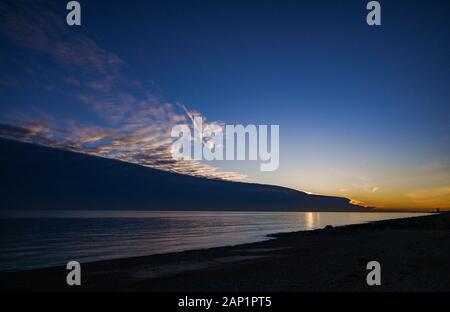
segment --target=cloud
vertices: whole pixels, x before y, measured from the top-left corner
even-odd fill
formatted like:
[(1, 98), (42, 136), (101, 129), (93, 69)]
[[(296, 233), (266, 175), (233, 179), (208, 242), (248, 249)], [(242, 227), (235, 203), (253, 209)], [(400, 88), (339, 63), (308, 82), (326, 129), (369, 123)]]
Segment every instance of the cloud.
[[(237, 173), (221, 171), (209, 165), (197, 161), (173, 160), (169, 149), (173, 140), (169, 135), (173, 126), (180, 123), (190, 123), (193, 115), (198, 113), (191, 112), (183, 105), (174, 105), (166, 101), (157, 93), (140, 81), (131, 77), (126, 71), (124, 62), (119, 56), (100, 47), (95, 41), (78, 31), (74, 31), (65, 24), (65, 16), (54, 12), (54, 8), (40, 1), (27, 2), (15, 1), (5, 1), (0, 4), (0, 33), (5, 37), (30, 55), (30, 61), (23, 59), (14, 59), (15, 65), (23, 72), (27, 85), (31, 77), (36, 87), (53, 92), (61, 92), (85, 105), (101, 122), (90, 123), (70, 117), (62, 120), (47, 114), (48, 118), (31, 118), (25, 114), (17, 115), (9, 120), (7, 124), (0, 125), (0, 136), (95, 155), (117, 159), (163, 170), (216, 179), (242, 179), (246, 177)], [(20, 87), (17, 77), (5, 77), (2, 84), (10, 87), (13, 80), (14, 85)]]
[(368, 205), (364, 202), (360, 200), (352, 199), (350, 201), (351, 204), (365, 207), (371, 207)]
[(374, 193), (378, 191), (380, 188), (378, 186), (374, 186), (369, 184), (370, 185), (364, 185), (362, 186), (365, 191), (368, 192)]
[(333, 169), (331, 172), (335, 175), (342, 181), (348, 181), (347, 187), (341, 187), (338, 191), (345, 194), (357, 191), (362, 191), (368, 193), (374, 193), (379, 192), (380, 188), (379, 184), (365, 174), (360, 174), (344, 170), (337, 169)]

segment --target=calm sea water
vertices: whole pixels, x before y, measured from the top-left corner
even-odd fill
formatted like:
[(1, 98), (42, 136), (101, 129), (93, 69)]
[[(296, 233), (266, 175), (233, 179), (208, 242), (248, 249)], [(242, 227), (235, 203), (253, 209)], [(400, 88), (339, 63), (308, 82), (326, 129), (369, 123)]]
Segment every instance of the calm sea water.
[(83, 263), (92, 261), (171, 252), (240, 244), (268, 239), (267, 234), (322, 228), (326, 225), (340, 225), (362, 223), (371, 221), (423, 215), (407, 213), (336, 213), (322, 212), (318, 213), (308, 212), (144, 212), (114, 211), (64, 212), (27, 212), (20, 215), (5, 213), (0, 219), (0, 271), (11, 271), (65, 265), (68, 261), (75, 260)]

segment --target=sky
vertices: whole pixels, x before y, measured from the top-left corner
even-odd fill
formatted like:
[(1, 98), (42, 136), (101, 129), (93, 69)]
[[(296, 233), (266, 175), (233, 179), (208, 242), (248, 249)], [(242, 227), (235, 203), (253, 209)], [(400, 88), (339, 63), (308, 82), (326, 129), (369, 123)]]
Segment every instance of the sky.
[[(99, 0), (81, 1), (81, 26), (66, 25), (66, 1), (10, 1), (0, 0), (0, 136), (70, 149), (182, 173), (210, 177), (280, 185), (313, 193), (348, 197), (356, 203), (383, 208), (450, 208), (450, 1), (381, 1), (381, 26), (367, 26), (367, 1), (250, 1), (113, 1)], [(280, 165), (277, 171), (261, 172), (257, 161), (174, 161), (169, 152), (171, 126), (189, 121), (192, 116), (202, 116), (209, 124), (280, 125)]]

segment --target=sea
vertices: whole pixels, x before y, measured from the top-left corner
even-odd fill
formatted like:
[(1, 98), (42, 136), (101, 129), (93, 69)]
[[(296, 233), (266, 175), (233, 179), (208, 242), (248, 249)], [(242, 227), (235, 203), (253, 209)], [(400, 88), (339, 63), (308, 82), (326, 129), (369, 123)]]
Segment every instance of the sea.
[(64, 265), (73, 260), (83, 263), (95, 261), (174, 252), (223, 246), (229, 246), (271, 239), (268, 234), (319, 229), (329, 225), (334, 226), (363, 223), (380, 220), (403, 218), (424, 215), (424, 213), (411, 213), (353, 212), (349, 213), (341, 212), (226, 212), (130, 211), (33, 211), (7, 212), (0, 214), (0, 271), (18, 271)]

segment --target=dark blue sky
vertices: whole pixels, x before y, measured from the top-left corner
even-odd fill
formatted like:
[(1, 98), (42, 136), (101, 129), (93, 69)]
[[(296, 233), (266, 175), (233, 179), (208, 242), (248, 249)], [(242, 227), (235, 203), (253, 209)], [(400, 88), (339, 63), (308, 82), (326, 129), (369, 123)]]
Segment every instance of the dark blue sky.
[[(217, 165), (222, 169), (246, 174), (249, 180), (282, 185), (313, 192), (346, 196), (371, 205), (394, 207), (450, 206), (450, 87), (450, 1), (380, 1), (382, 8), (382, 27), (369, 27), (366, 23), (366, 1), (96, 1), (82, 1), (82, 27), (61, 28), (62, 33), (51, 38), (67, 43), (66, 37), (77, 36), (90, 39), (101, 49), (121, 59), (120, 75), (127, 76), (127, 86), (121, 85), (122, 91), (137, 98), (147, 97), (146, 92), (160, 95), (159, 102), (183, 103), (191, 110), (199, 112), (209, 120), (235, 124), (280, 124), (281, 148), (280, 170), (263, 174), (255, 162), (224, 162)], [(26, 115), (31, 119), (47, 114), (58, 120), (69, 119), (77, 123), (114, 128), (114, 124), (102, 115), (92, 113), (92, 102), (100, 100), (96, 94), (88, 101), (74, 85), (58, 78), (62, 71), (66, 77), (99, 79), (97, 71), (61, 63), (53, 53), (43, 48), (36, 49), (4, 34), (2, 38), (1, 63), (3, 83), (0, 112), (5, 122), (12, 123), (18, 115)], [(58, 1), (41, 7), (65, 19), (65, 1)], [(85, 46), (80, 52), (79, 58), (85, 58), (89, 51)], [(135, 88), (129, 77), (145, 87)], [(114, 70), (99, 78), (116, 76)]]

